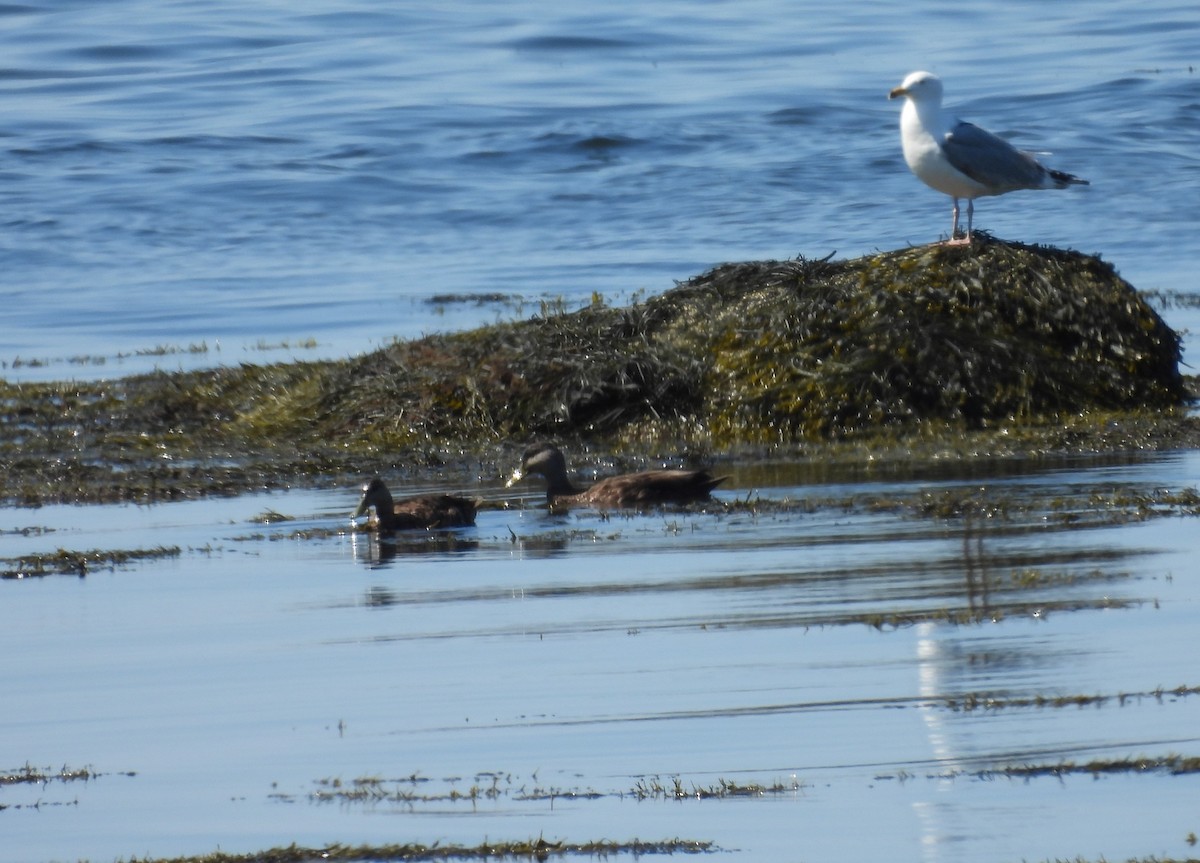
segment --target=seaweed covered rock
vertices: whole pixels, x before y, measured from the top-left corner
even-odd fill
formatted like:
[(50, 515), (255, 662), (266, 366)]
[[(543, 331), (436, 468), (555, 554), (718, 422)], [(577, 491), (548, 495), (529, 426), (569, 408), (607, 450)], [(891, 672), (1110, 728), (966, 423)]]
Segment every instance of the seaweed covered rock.
[(713, 406), (713, 423), (740, 437), (773, 429), (787, 435), (821, 436), (920, 420), (957, 420), (976, 426), (988, 420), (1038, 419), (1066, 412), (1169, 407), (1187, 398), (1179, 367), (1180, 339), (1136, 291), (1105, 262), (1077, 253), (991, 241), (971, 247), (926, 246), (838, 263), (791, 262), (718, 269), (697, 282), (730, 279), (759, 283), (717, 327), (712, 380), (724, 403)]
[(723, 265), (643, 303), (620, 309), (600, 307), (397, 344), (353, 362), (333, 394), (349, 402), (335, 412), (388, 426), (391, 436), (509, 437), (543, 433), (610, 433), (638, 420), (683, 420), (704, 426), (718, 442), (822, 438), (927, 420), (982, 424), (989, 420), (1045, 418), (1062, 412), (1168, 407), (1185, 400), (1178, 336), (1110, 265), (1084, 254), (985, 239), (971, 247), (924, 246), (850, 260), (761, 262)]
[[(381, 463), (418, 469), (500, 450), (510, 441), (548, 435), (679, 449), (731, 448), (739, 444), (838, 441), (870, 445), (878, 431), (904, 446), (920, 437), (949, 440), (965, 429), (1018, 425), (1031, 447), (1114, 447), (1199, 445), (1200, 425), (1171, 410), (1188, 398), (1179, 372), (1180, 340), (1128, 283), (1095, 257), (986, 239), (967, 247), (925, 246), (845, 261), (787, 261), (725, 265), (626, 309), (594, 305), (572, 314), (550, 309), (532, 319), (402, 342), (351, 360), (246, 366), (88, 382), (0, 384), (0, 501), (160, 500), (291, 484), (301, 477), (375, 471)], [(1100, 431), (1087, 415), (1104, 412)]]

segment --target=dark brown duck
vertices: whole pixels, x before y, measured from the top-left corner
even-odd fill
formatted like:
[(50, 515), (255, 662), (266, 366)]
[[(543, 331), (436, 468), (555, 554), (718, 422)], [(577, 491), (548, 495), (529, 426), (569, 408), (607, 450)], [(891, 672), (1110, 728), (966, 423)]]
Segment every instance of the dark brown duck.
[(705, 470), (659, 469), (608, 477), (583, 490), (577, 488), (568, 480), (565, 457), (558, 448), (548, 444), (537, 444), (526, 450), (517, 469), (506, 485), (511, 486), (527, 474), (538, 474), (547, 481), (547, 500), (552, 505), (581, 505), (605, 508), (640, 508), (675, 503), (686, 503), (707, 500), (711, 491), (726, 478), (714, 477)]
[(375, 515), (369, 522), (381, 531), (387, 532), (399, 530), (444, 528), (474, 525), (477, 507), (475, 501), (457, 495), (435, 494), (416, 496), (395, 501), (383, 480), (377, 477), (363, 485), (360, 503), (350, 518), (355, 519), (374, 509)]

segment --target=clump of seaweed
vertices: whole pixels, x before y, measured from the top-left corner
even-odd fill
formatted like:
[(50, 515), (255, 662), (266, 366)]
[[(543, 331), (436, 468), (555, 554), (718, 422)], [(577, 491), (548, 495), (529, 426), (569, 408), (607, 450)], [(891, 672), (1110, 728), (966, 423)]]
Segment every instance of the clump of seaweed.
[(0, 786), (8, 785), (29, 784), (47, 785), (53, 782), (89, 781), (99, 775), (91, 767), (75, 768), (70, 768), (65, 765), (57, 770), (51, 767), (39, 768), (27, 763), (19, 769), (0, 770)]
[(1060, 778), (1073, 774), (1097, 777), (1108, 774), (1139, 774), (1162, 773), (1173, 775), (1193, 774), (1200, 771), (1200, 758), (1192, 756), (1182, 756), (1174, 753), (1161, 756), (1150, 756), (1134, 758), (1097, 759), (1082, 764), (1071, 761), (1065, 761), (1047, 764), (1030, 764), (1014, 765), (978, 771), (974, 774), (982, 778), (1000, 777), (1019, 778), (1034, 778), (1044, 776)]
[(776, 261), (724, 265), (645, 302), (620, 309), (600, 307), (393, 345), (350, 364), (336, 393), (340, 412), (369, 422), (371, 412), (343, 410), (348, 403), (372, 405), (396, 438), (433, 434), (445, 436), (607, 433), (646, 419), (696, 422), (726, 442), (815, 439), (937, 419), (978, 425), (990, 420), (1035, 419), (1067, 411), (1171, 407), (1187, 397), (1179, 370), (1180, 340), (1142, 297), (1107, 264), (1083, 254), (990, 240), (969, 250), (930, 245), (847, 261)]
[(786, 783), (776, 779), (770, 786), (755, 782), (743, 783), (719, 777), (717, 784), (685, 786), (680, 777), (673, 777), (666, 784), (658, 776), (640, 779), (629, 793), (637, 800), (676, 800), (693, 799), (697, 800), (747, 798), (760, 798), (798, 793), (803, 787), (795, 778)]
[(182, 550), (177, 546), (160, 546), (148, 549), (75, 551), (61, 548), (54, 552), (26, 555), (7, 561), (0, 558), (0, 562), (10, 563), (12, 568), (0, 569), (0, 579), (19, 579), (67, 574), (82, 577), (97, 569), (112, 569), (139, 561), (179, 557)]
[(960, 696), (949, 696), (944, 699), (944, 706), (954, 711), (997, 710), (1020, 708), (1033, 708), (1098, 707), (1114, 702), (1120, 706), (1151, 699), (1161, 703), (1168, 699), (1177, 700), (1200, 694), (1200, 687), (1182, 685), (1170, 690), (1162, 688), (1141, 692), (1124, 692), (1113, 695), (1105, 694), (1039, 695), (1025, 696), (997, 693), (967, 693)]
[(435, 843), (430, 845), (415, 843), (349, 846), (337, 843), (317, 849), (293, 845), (243, 854), (219, 851), (200, 856), (169, 858), (130, 858), (129, 863), (302, 863), (313, 860), (339, 861), (343, 863), (378, 863), (382, 861), (430, 861), (512, 859), (544, 860), (573, 857), (605, 858), (617, 855), (630, 855), (636, 858), (643, 855), (715, 853), (718, 849), (710, 842), (677, 838), (653, 841), (634, 840), (626, 841), (598, 840), (574, 842), (564, 840), (552, 842), (540, 837), (536, 839), (484, 843), (477, 846)]
[(960, 420), (969, 425), (1009, 418), (1031, 420), (1065, 411), (1174, 406), (1186, 397), (1178, 368), (1180, 340), (1142, 297), (1098, 258), (1057, 250), (990, 241), (970, 249), (927, 246), (844, 262), (794, 262), (721, 268), (701, 279), (747, 281), (752, 287), (718, 327), (725, 332), (715, 351), (714, 370), (727, 381), (724, 408), (715, 414), (732, 432), (755, 427), (790, 435), (839, 435), (863, 429), (935, 419)]
[[(709, 800), (740, 798), (757, 798), (797, 793), (804, 786), (793, 777), (787, 784), (777, 779), (770, 785), (754, 782), (743, 783), (723, 778), (710, 785), (685, 784), (678, 775), (665, 780), (658, 776), (639, 778), (631, 789), (602, 791), (591, 788), (567, 788), (542, 785), (534, 774), (532, 786), (524, 782), (518, 786), (512, 774), (482, 773), (465, 789), (459, 788), (456, 780), (445, 780), (451, 787), (420, 788), (431, 780), (414, 775), (398, 779), (388, 779), (378, 776), (365, 776), (346, 781), (336, 778), (319, 780), (309, 799), (315, 803), (403, 804), (410, 807), (437, 802), (464, 802), (470, 804), (502, 798), (525, 802), (565, 799), (574, 800), (595, 800), (609, 797), (664, 801), (690, 799)], [(275, 793), (274, 797), (291, 801), (291, 796)]]

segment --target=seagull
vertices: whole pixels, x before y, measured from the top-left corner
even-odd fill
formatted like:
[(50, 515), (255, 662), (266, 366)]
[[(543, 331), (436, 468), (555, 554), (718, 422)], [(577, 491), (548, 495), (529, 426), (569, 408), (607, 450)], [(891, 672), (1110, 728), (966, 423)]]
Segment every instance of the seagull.
[[(1064, 189), (1071, 185), (1089, 185), (1088, 181), (1067, 173), (1045, 167), (1032, 154), (1017, 149), (1006, 141), (977, 126), (955, 119), (942, 111), (943, 87), (940, 77), (925, 71), (914, 71), (889, 93), (889, 99), (906, 98), (900, 119), (901, 138), (904, 158), (911, 171), (929, 187), (953, 197), (953, 225), (948, 245), (970, 244), (973, 218), (974, 198), (1025, 189)], [(967, 198), (967, 228), (964, 238), (958, 238), (959, 201)]]

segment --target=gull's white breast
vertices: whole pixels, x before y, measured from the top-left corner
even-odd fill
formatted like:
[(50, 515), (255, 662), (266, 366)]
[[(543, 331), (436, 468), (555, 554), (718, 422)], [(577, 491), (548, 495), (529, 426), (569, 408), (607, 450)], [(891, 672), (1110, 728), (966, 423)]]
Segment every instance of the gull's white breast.
[(901, 115), (902, 148), (906, 163), (915, 175), (933, 189), (956, 198), (974, 199), (991, 193), (988, 188), (954, 168), (942, 150), (938, 136), (944, 137), (946, 131), (940, 128), (930, 129), (924, 124), (914, 103), (909, 99), (904, 105)]

